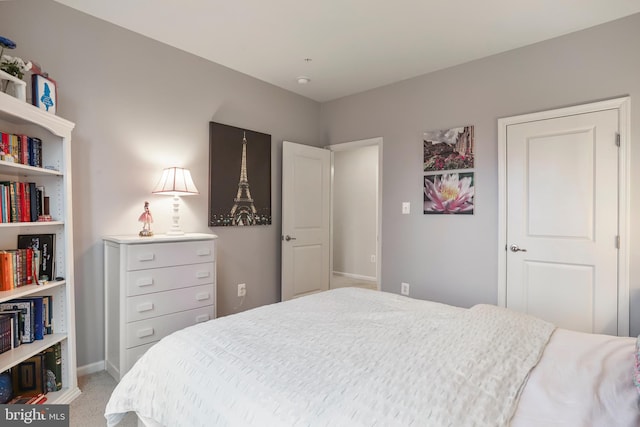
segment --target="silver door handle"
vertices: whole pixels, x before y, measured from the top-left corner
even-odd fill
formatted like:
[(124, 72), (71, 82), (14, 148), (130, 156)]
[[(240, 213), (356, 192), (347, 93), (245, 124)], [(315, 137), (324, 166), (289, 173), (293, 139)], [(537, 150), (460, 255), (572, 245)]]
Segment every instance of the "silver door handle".
[(522, 249), (518, 246), (514, 244), (510, 246), (510, 250), (513, 252), (527, 252), (527, 250), (526, 249)]
[(291, 235), (287, 235), (282, 238), (287, 241), (293, 240), (296, 240), (296, 238), (294, 237), (289, 236)]

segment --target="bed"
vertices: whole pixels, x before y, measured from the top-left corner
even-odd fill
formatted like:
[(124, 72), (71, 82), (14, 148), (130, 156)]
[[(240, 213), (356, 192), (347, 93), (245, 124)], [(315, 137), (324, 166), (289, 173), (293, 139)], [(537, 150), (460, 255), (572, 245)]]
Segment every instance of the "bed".
[(563, 426), (640, 426), (639, 394), (634, 382), (637, 339), (580, 333), (561, 329), (534, 317), (489, 305), (479, 305), (466, 309), (370, 290), (344, 287), (223, 317), (173, 333), (149, 349), (122, 379), (113, 392), (104, 412), (109, 426), (116, 426), (128, 411), (134, 411), (146, 426), (463, 426), (514, 427)]

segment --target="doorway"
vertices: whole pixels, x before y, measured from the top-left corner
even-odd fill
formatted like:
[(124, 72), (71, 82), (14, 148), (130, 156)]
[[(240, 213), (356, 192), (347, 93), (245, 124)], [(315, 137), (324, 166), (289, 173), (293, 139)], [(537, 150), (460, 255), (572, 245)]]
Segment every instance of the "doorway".
[(629, 327), (628, 250), (628, 170), (629, 98), (613, 100), (503, 119), (499, 119), (499, 280), (498, 297), (500, 305), (540, 317), (560, 327), (585, 332), (628, 336)]
[(330, 289), (351, 286), (379, 290), (381, 273), (381, 217), (382, 195), (382, 138), (373, 138), (328, 146), (332, 153), (331, 190), (331, 226)]

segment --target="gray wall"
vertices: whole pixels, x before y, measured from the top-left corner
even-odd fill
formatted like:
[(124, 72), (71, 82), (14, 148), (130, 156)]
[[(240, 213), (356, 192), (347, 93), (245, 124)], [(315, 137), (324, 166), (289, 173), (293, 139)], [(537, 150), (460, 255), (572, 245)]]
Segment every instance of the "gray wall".
[[(640, 108), (634, 103), (640, 92), (640, 14), (562, 37), (323, 104), (322, 111), (326, 143), (330, 144), (375, 137), (384, 137), (382, 240), (382, 290), (398, 292), (402, 281), (410, 283), (413, 296), (464, 306), (482, 302), (497, 303), (498, 168), (497, 149), (497, 118), (551, 109), (627, 95), (632, 96), (631, 187), (631, 242), (630, 265), (631, 300), (631, 333), (636, 336), (640, 331), (640, 230), (637, 226), (640, 201), (640, 151), (637, 144), (640, 131)], [(475, 182), (476, 208), (474, 216), (425, 216), (421, 213), (422, 199), (422, 150), (421, 135), (424, 130), (448, 128), (475, 124), (476, 152)], [(401, 215), (401, 204), (404, 200), (412, 203), (412, 215)]]
[[(80, 366), (103, 360), (103, 268), (102, 235), (137, 233), (144, 200), (149, 200), (155, 220), (154, 231), (165, 232), (170, 224), (170, 199), (149, 195), (163, 167), (173, 164), (189, 167), (202, 195), (183, 199), (181, 223), (186, 230), (219, 234), (218, 313), (231, 314), (239, 301), (235, 296), (237, 282), (247, 282), (248, 294), (241, 310), (280, 300), (280, 152), (282, 139), (313, 145), (324, 145), (384, 136), (382, 244), (382, 290), (399, 292), (400, 281), (409, 282), (413, 296), (464, 306), (497, 302), (497, 118), (640, 93), (640, 15), (521, 49), (324, 104), (319, 104), (75, 11), (50, 0), (0, 1), (0, 34), (18, 42), (14, 55), (38, 61), (59, 84), (59, 115), (78, 123), (73, 136), (74, 237), (78, 343), (78, 362)], [(208, 121), (215, 121), (272, 134), (272, 226), (233, 229), (207, 228)], [(476, 213), (472, 217), (422, 216), (421, 134), (425, 130), (467, 125), (476, 125)], [(640, 233), (632, 215), (631, 236), (632, 334), (640, 334)], [(638, 212), (640, 197), (640, 167), (640, 150), (631, 147), (631, 212)], [(640, 108), (632, 107), (632, 137), (640, 131)], [(412, 202), (412, 215), (400, 215), (402, 201)]]
[(332, 196), (333, 228), (333, 271), (376, 279), (376, 263), (371, 263), (371, 255), (376, 255), (377, 232), (378, 160), (378, 145), (334, 152)]
[[(320, 144), (320, 104), (81, 13), (49, 0), (0, 1), (0, 34), (15, 41), (18, 48), (11, 54), (36, 61), (58, 82), (59, 115), (77, 123), (72, 140), (75, 271), (76, 281), (78, 364), (82, 366), (104, 360), (103, 253), (101, 237), (105, 235), (137, 233), (142, 226), (137, 221), (145, 200), (149, 200), (156, 233), (166, 232), (170, 225), (170, 197), (150, 195), (163, 167), (175, 165), (189, 167), (201, 195), (182, 198), (181, 223), (184, 230), (195, 232), (213, 232), (219, 235), (218, 270), (218, 312), (223, 315), (233, 312), (239, 300), (236, 296), (236, 283), (247, 283), (247, 297), (239, 310), (280, 301), (280, 229), (281, 143), (283, 139), (313, 145)], [(272, 225), (246, 228), (207, 228), (208, 186), (209, 120), (272, 134)]]

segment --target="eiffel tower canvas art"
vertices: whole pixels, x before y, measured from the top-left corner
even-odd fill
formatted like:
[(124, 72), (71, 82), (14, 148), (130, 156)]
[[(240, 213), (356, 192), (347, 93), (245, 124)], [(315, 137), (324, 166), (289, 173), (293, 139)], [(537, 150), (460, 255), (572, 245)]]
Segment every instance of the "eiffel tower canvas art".
[(271, 224), (271, 135), (213, 122), (210, 122), (210, 184), (209, 207), (209, 226), (238, 226), (267, 225)]

